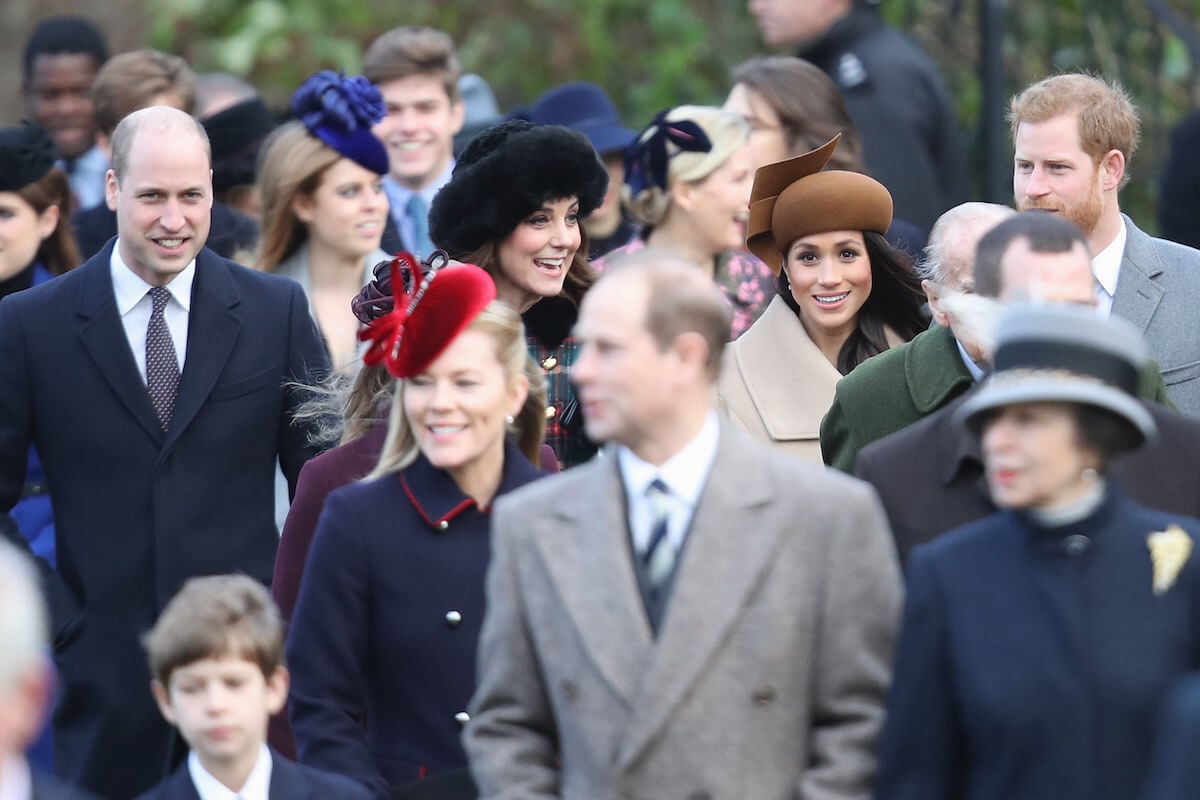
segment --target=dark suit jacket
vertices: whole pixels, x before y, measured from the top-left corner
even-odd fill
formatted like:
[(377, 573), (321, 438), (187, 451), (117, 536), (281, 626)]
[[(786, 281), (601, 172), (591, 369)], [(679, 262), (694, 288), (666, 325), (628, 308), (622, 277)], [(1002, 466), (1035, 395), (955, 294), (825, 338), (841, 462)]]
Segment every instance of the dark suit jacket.
[[(484, 610), (484, 579), (490, 557), (490, 512), (479, 509), (456, 485), (450, 475), (420, 456), (400, 474), (345, 486), (330, 493), (319, 521), (287, 641), (287, 659), (292, 673), (289, 712), (301, 762), (346, 775), (368, 785), (379, 798), (387, 797), (393, 785), (467, 766), (459, 738), (462, 724), (456, 715), (464, 711), (475, 687), (476, 647)], [(497, 498), (543, 475), (510, 441), (506, 446), (503, 475)]]
[[(269, 786), (269, 800), (368, 800), (370, 794), (366, 788), (346, 778), (292, 762), (272, 751), (272, 768)], [(199, 800), (199, 796), (185, 762), (160, 784), (140, 796), (137, 800)]]
[(116, 308), (110, 270), (111, 245), (81, 267), (57, 279), (0, 301), (0, 515), (7, 513), (21, 493), (29, 444), (36, 444), (51, 486), (57, 543), (57, 572), (42, 563), (55, 629), (55, 656), (61, 682), (54, 720), (57, 772), (106, 797), (131, 797), (165, 776), (170, 732), (147, 692), (149, 673), (139, 639), (186, 578), (239, 570), (268, 583), (277, 544), (273, 505), (276, 461), (293, 484), (303, 462), (313, 454), (305, 429), (290, 424), (292, 411), (303, 398), (289, 384), (328, 370), (328, 362), (300, 286), (287, 279), (245, 269), (205, 249), (198, 255), (188, 328), (188, 345), (171, 426), (163, 432), (137, 369)]
[[(995, 512), (983, 475), (978, 439), (953, 422), (954, 411), (966, 400), (965, 395), (911, 426), (867, 446), (858, 455), (854, 473), (874, 486), (881, 497), (903, 565), (913, 547), (932, 540), (945, 532)], [(1111, 466), (1111, 474), (1133, 500), (1148, 507), (1192, 517), (1200, 517), (1200, 422), (1155, 403), (1142, 401), (1160, 429), (1159, 440), (1117, 458)]]
[[(213, 202), (211, 214), (211, 226), (206, 246), (225, 258), (234, 258), (241, 251), (248, 251), (256, 245), (258, 234), (258, 226), (255, 220), (220, 202)], [(71, 216), (71, 222), (82, 257), (86, 259), (101, 251), (110, 240), (117, 235), (117, 213), (102, 203), (91, 208), (77, 211)]]
[(1159, 707), (1169, 687), (1182, 676), (1200, 665), (1200, 559), (1193, 552), (1163, 591), (1154, 590), (1159, 567), (1154, 566), (1147, 536), (1178, 525), (1194, 541), (1200, 538), (1200, 520), (1145, 509), (1111, 490), (1095, 512), (1072, 524), (1048, 527), (1019, 512), (1001, 512), (961, 528), (913, 551), (906, 602), (875, 781), (875, 800), (1125, 800), (1136, 797), (1147, 774)]
[(1200, 795), (1200, 759), (1196, 756), (1200, 748), (1200, 673), (1194, 673), (1179, 681), (1169, 694), (1161, 709), (1161, 720), (1155, 742), (1154, 754), (1145, 788), (1140, 796), (1141, 800), (1192, 800)]
[(32, 783), (32, 793), (31, 800), (98, 800), (96, 796), (67, 784), (35, 772), (31, 775)]

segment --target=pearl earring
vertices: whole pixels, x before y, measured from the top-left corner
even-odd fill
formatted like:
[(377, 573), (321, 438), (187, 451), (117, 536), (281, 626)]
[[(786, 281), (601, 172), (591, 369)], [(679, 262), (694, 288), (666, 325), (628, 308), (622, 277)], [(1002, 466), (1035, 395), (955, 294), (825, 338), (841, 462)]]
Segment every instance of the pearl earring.
[(513, 425), (515, 421), (513, 416), (508, 414), (505, 418), (508, 425)]

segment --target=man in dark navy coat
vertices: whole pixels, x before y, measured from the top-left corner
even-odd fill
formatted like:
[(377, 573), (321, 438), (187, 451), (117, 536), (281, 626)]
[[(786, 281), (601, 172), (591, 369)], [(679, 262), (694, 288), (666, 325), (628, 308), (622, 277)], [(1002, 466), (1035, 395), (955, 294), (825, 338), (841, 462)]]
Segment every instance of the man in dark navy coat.
[(118, 238), (81, 267), (61, 278), (0, 300), (0, 520), (19, 498), (29, 444), (39, 448), (52, 493), (57, 529), (58, 571), (41, 564), (52, 612), (60, 690), (54, 714), (55, 768), (62, 775), (104, 797), (133, 797), (160, 780), (171, 766), (172, 737), (145, 690), (149, 677), (137, 640), (182, 583), (189, 576), (240, 571), (269, 583), (277, 539), (272, 501), (276, 461), (291, 483), (312, 453), (305, 430), (290, 421), (300, 398), (293, 382), (307, 382), (328, 369), (327, 358), (299, 286), (281, 278), (245, 269), (205, 249), (212, 199), (210, 152), (202, 127), (182, 111), (157, 105), (131, 114), (116, 128), (106, 190), (118, 216)]

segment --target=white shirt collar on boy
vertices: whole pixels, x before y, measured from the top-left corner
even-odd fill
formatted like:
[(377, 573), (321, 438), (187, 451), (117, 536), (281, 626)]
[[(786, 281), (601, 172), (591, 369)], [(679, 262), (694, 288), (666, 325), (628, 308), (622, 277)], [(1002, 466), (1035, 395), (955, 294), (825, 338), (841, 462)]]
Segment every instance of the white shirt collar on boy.
[(269, 790), (272, 767), (272, 756), (266, 744), (261, 745), (259, 757), (240, 791), (234, 792), (229, 789), (203, 767), (198, 756), (194, 751), (189, 754), (187, 765), (189, 773), (200, 800), (269, 800)]
[(27, 800), (32, 797), (32, 782), (28, 762), (22, 757), (15, 754), (10, 754), (6, 756), (0, 756), (0, 800)]

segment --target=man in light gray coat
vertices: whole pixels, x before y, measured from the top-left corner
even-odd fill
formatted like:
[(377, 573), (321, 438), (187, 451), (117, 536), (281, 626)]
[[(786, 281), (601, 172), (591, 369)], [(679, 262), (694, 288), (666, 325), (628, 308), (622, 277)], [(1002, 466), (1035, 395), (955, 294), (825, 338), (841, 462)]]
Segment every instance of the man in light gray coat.
[(1013, 182), (1016, 205), (1021, 210), (1042, 210), (1057, 213), (1076, 224), (1088, 237), (1100, 311), (1126, 318), (1143, 332), (1152, 358), (1158, 363), (1171, 401), (1185, 414), (1200, 416), (1200, 337), (1197, 330), (1197, 311), (1200, 307), (1200, 251), (1146, 235), (1119, 209), (1118, 193), (1128, 180), (1128, 166), (1138, 143), (1138, 115), (1128, 95), (1119, 85), (1082, 73), (1051, 76), (1030, 86), (1013, 99), (1010, 112), (1015, 153)]
[(488, 606), (479, 648), (479, 682), (463, 739), (482, 798), (803, 798), (817, 800), (869, 797), (901, 593), (896, 559), (877, 497), (864, 484), (770, 450), (739, 433), (712, 410), (713, 388), (728, 330), (728, 308), (710, 281), (693, 268), (648, 249), (615, 266), (589, 291), (575, 332), (582, 348), (572, 370), (589, 436), (610, 443), (603, 457), (505, 497), (495, 505)]

